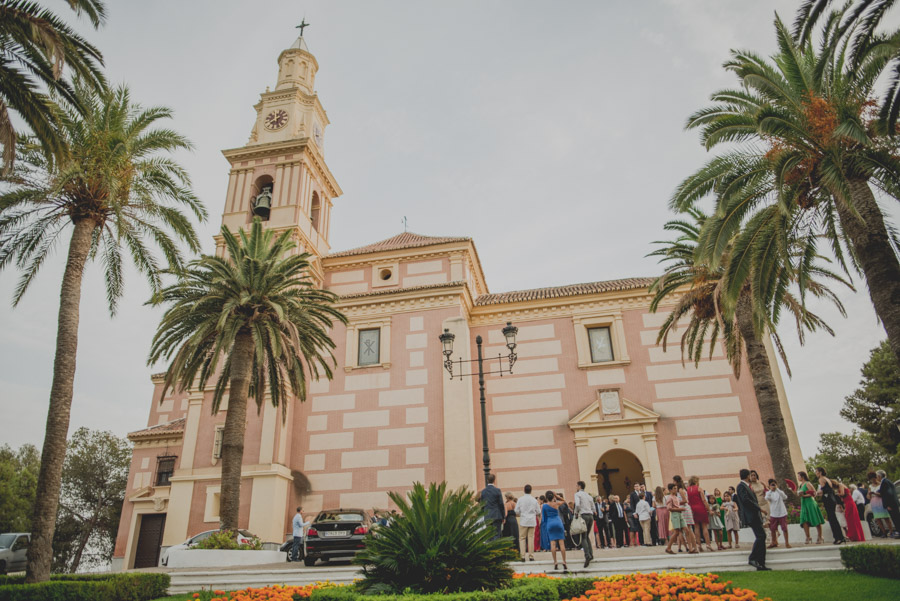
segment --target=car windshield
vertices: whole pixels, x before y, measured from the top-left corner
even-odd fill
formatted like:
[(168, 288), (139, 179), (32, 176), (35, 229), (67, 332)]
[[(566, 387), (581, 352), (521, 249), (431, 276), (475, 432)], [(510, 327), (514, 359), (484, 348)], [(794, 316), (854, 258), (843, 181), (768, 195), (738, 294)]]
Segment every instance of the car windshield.
[(315, 522), (362, 522), (364, 518), (363, 518), (362, 514), (354, 512), (343, 513), (331, 512), (321, 512)]
[(10, 548), (14, 542), (16, 538), (16, 534), (0, 534), (0, 548)]

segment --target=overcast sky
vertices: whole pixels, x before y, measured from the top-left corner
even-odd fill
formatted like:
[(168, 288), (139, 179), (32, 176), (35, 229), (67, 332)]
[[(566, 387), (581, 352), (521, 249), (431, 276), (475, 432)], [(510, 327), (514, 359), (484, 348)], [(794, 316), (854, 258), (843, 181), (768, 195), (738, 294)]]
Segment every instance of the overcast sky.
[[(695, 133), (682, 130), (687, 115), (706, 104), (710, 92), (734, 84), (720, 66), (732, 48), (774, 51), (773, 11), (792, 21), (796, 2), (726, 0), (634, 2), (441, 2), (156, 0), (152, 2), (109, 1), (109, 23), (99, 32), (79, 27), (104, 53), (109, 80), (128, 83), (135, 101), (174, 108), (172, 127), (192, 139), (196, 149), (180, 156), (212, 218), (199, 228), (207, 252), (213, 249), (211, 237), (220, 225), (229, 165), (219, 151), (246, 144), (259, 94), (275, 83), (278, 53), (293, 42), (302, 16), (311, 24), (304, 37), (320, 65), (316, 88), (332, 123), (325, 132), (325, 157), (345, 194), (335, 201), (330, 233), (333, 251), (350, 248), (398, 234), (406, 215), (410, 231), (428, 235), (462, 235), (474, 238), (492, 292), (657, 274), (650, 242), (667, 237), (660, 227), (670, 217), (666, 204), (676, 184), (708, 158)], [(151, 390), (146, 354), (161, 312), (144, 306), (149, 288), (131, 271), (118, 315), (110, 319), (97, 266), (90, 266), (85, 277), (71, 431), (83, 425), (123, 434), (146, 426)], [(17, 274), (8, 269), (0, 275), (0, 443), (41, 445), (48, 402), (64, 247), (59, 248), (18, 309), (9, 307)], [(823, 309), (837, 336), (812, 335), (801, 348), (790, 325), (782, 331), (794, 375), (786, 384), (804, 455), (815, 453), (820, 432), (851, 429), (837, 414), (845, 397), (859, 384), (859, 368), (884, 335), (859, 280), (860, 293), (842, 293), (850, 317)], [(69, 22), (74, 20), (61, 1), (49, 1)]]

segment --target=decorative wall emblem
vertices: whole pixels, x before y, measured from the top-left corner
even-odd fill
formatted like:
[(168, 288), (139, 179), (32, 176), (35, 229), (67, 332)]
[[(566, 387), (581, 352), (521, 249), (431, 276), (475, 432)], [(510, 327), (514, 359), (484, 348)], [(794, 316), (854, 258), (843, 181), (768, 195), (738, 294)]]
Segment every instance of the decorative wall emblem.
[(152, 499), (155, 512), (160, 512), (165, 511), (167, 506), (168, 498), (155, 497)]
[(617, 389), (612, 390), (598, 390), (601, 408), (603, 415), (619, 415), (621, 412), (619, 393)]

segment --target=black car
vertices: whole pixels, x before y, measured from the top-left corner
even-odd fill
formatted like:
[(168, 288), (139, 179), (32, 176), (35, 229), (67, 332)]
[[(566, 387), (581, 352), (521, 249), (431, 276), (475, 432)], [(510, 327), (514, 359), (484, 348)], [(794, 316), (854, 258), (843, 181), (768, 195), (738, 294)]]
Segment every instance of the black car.
[(303, 561), (306, 566), (313, 566), (319, 558), (327, 560), (332, 558), (351, 557), (364, 548), (363, 539), (373, 525), (372, 518), (362, 509), (334, 509), (321, 511), (308, 529), (305, 542), (305, 552)]

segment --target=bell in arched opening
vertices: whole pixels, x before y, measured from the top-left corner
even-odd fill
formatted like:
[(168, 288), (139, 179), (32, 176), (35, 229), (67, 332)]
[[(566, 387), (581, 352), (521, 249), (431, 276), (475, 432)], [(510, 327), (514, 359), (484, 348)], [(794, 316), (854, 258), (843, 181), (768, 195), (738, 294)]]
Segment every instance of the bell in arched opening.
[(256, 197), (253, 204), (253, 214), (260, 217), (263, 221), (269, 219), (272, 202), (272, 184), (265, 184), (260, 193)]

